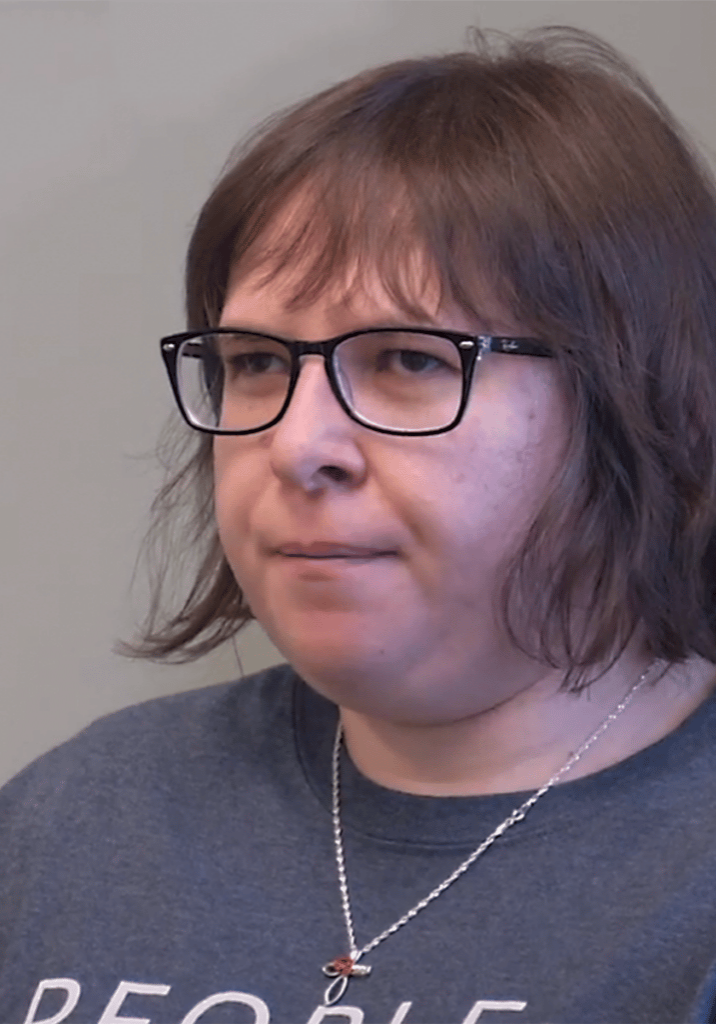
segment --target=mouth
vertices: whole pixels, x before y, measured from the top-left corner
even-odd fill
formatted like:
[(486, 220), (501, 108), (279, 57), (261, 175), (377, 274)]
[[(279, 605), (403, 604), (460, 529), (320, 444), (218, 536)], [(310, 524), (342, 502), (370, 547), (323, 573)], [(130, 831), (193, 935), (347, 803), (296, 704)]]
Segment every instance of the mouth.
[(288, 541), (274, 548), (274, 552), (286, 557), (325, 560), (338, 558), (347, 560), (386, 557), (397, 553), (395, 549), (372, 547), (366, 544), (354, 543), (336, 539), (327, 540), (316, 540), (309, 543), (298, 541)]
[(358, 561), (365, 561), (379, 558), (392, 557), (396, 552), (367, 552), (353, 555), (317, 555), (295, 554), (286, 554), (278, 552), (288, 558), (311, 560), (335, 560)]

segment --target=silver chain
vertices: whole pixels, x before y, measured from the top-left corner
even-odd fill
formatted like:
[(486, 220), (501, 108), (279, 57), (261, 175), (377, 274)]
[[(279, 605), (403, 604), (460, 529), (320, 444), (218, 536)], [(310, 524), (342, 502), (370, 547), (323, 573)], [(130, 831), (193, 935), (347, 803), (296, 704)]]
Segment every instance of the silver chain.
[(549, 781), (510, 814), (469, 856), (456, 870), (428, 895), (392, 925), (359, 950), (356, 944), (346, 875), (340, 815), (340, 787), (339, 776), (340, 750), (343, 731), (339, 717), (333, 752), (332, 783), (333, 794), (332, 809), (336, 857), (343, 910), (350, 946), (350, 956), (353, 964), (398, 930), (440, 895), (464, 873), (482, 853), (486, 851), (509, 827), (522, 820), (534, 805), (583, 755), (592, 744), (627, 707), (659, 659), (649, 665), (618, 706)]

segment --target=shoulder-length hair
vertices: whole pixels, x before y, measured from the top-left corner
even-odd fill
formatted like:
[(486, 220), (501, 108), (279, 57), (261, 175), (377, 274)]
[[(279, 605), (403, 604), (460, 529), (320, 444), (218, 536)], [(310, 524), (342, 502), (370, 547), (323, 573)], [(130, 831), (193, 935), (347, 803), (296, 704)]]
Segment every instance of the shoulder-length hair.
[[(563, 689), (580, 690), (585, 669), (621, 654), (640, 623), (652, 656), (682, 662), (693, 652), (716, 663), (716, 191), (708, 168), (662, 101), (639, 73), (610, 45), (581, 30), (551, 26), (515, 39), (473, 30), (470, 51), (404, 60), (361, 73), (285, 111), (260, 128), (234, 156), (197, 217), (185, 267), (188, 328), (216, 326), (224, 304), (229, 274), (262, 268), (268, 280), (289, 270), (297, 304), (311, 303), (343, 276), (371, 267), (400, 308), (414, 315), (420, 297), (406, 285), (416, 249), (427, 259), (445, 301), (484, 319), (481, 296), (489, 295), (552, 350), (571, 407), (572, 425), (562, 467), (507, 571), (495, 605), (514, 644), (553, 667), (567, 668)], [(153, 539), (163, 535), (165, 564), (155, 561), (151, 608), (140, 638), (124, 652), (157, 659), (191, 660), (231, 637), (254, 617), (223, 555), (214, 522), (211, 438), (181, 434), (172, 473), (154, 503)], [(178, 605), (165, 602), (169, 570), (181, 550), (195, 558)], [(300, 211), (280, 234), (269, 230), (289, 202)], [(589, 580), (588, 602), (576, 616), (573, 596)]]

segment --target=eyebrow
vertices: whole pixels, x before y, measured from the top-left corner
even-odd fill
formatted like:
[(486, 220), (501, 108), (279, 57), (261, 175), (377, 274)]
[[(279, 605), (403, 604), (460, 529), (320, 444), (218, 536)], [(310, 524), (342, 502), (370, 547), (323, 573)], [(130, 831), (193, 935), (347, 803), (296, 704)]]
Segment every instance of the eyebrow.
[[(440, 323), (426, 314), (425, 318), (412, 322), (408, 319), (399, 319), (391, 317), (362, 322), (356, 321), (349, 328), (339, 331), (335, 336), (366, 331), (388, 329), (404, 330), (412, 328), (433, 328), (439, 330), (455, 330)], [(229, 323), (221, 323), (217, 326), (226, 329), (240, 331), (248, 331), (282, 338), (287, 341), (300, 340), (280, 331), (250, 322), (239, 323), (233, 321)]]

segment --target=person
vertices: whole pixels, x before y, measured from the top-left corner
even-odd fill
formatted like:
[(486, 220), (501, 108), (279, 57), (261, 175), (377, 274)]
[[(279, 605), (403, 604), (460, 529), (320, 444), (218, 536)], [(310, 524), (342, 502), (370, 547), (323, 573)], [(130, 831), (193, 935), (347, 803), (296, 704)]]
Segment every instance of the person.
[[(21, 771), (1, 792), (0, 1019), (7, 1024), (390, 1022), (396, 1024), (704, 1022), (716, 1019), (716, 600), (716, 191), (707, 165), (649, 83), (608, 43), (577, 29), (551, 26), (513, 39), (475, 30), (469, 51), (392, 62), (343, 81), (271, 119), (236, 153), (197, 218), (186, 261), (188, 331), (163, 338), (161, 350), (182, 417), (178, 460), (155, 505), (155, 526), (168, 539), (147, 623), (129, 653), (169, 660), (198, 658), (256, 619), (287, 661), (241, 680), (149, 701), (103, 718)], [(175, 569), (188, 554), (196, 562), (177, 600)]]

